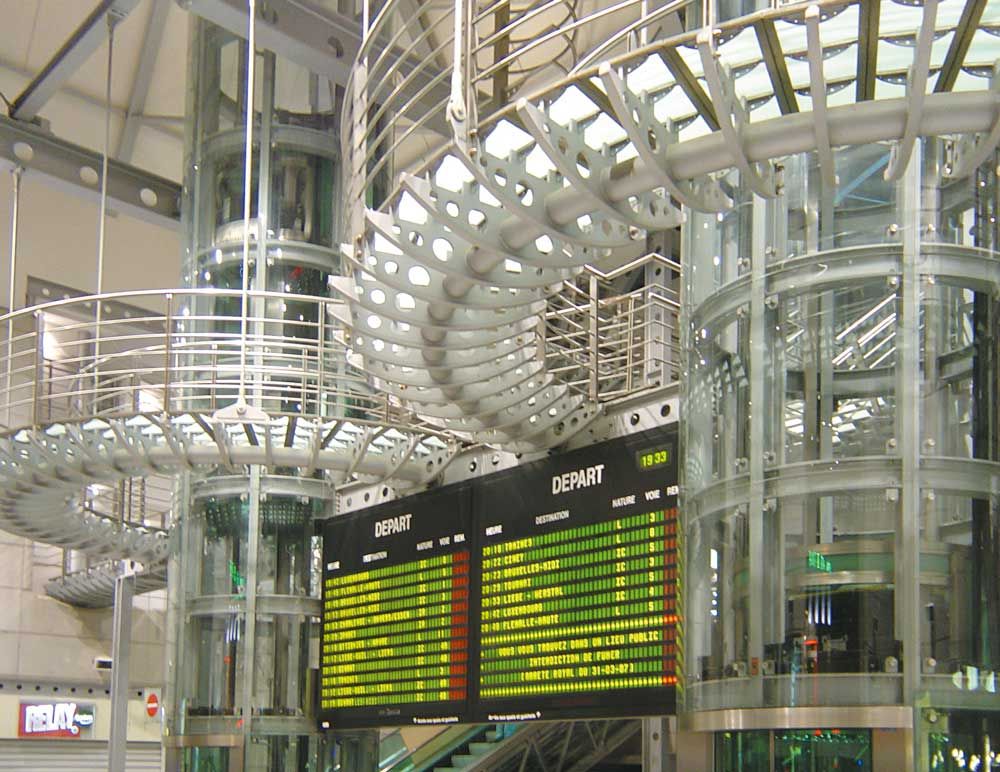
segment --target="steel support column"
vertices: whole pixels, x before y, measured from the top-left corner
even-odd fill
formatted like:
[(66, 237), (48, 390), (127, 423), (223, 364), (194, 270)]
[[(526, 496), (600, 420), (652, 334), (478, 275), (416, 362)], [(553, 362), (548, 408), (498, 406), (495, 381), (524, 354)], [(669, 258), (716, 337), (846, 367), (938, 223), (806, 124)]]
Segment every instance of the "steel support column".
[(108, 772), (125, 772), (127, 734), (129, 678), (129, 661), (130, 655), (132, 607), (135, 583), (135, 576), (130, 567), (123, 560), (120, 575), (116, 578), (113, 623), (111, 689), (111, 714), (109, 744)]
[(642, 772), (673, 772), (677, 769), (675, 745), (673, 741), (676, 730), (676, 716), (663, 716), (642, 719)]
[(248, 529), (245, 574), (245, 606), (243, 676), (242, 691), (239, 710), (242, 718), (242, 726), (244, 738), (244, 753), (248, 759), (252, 754), (251, 741), (253, 721), (252, 711), (254, 690), (257, 607), (257, 572), (261, 530), (261, 466), (253, 465), (249, 467)]
[(900, 196), (902, 215), (903, 254), (897, 336), (897, 394), (896, 429), (897, 451), (901, 459), (901, 485), (895, 547), (895, 638), (902, 643), (903, 704), (913, 704), (920, 682), (920, 637), (918, 609), (920, 598), (920, 509), (921, 501), (920, 442), (921, 404), (919, 267), (921, 226), (921, 176), (925, 149), (917, 143), (902, 178)]

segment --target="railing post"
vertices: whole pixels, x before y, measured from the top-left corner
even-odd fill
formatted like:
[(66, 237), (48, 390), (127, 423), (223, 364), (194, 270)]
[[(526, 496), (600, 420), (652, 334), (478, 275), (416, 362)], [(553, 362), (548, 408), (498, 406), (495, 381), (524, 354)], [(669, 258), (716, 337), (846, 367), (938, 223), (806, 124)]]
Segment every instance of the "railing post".
[(37, 427), (40, 422), (41, 385), (44, 378), (44, 312), (39, 311), (34, 313), (35, 319), (35, 338), (33, 374), (32, 426)]
[(172, 293), (166, 294), (165, 345), (164, 372), (163, 403), (163, 410), (165, 415), (170, 415), (171, 391), (171, 371), (172, 337), (173, 297)]
[(327, 310), (326, 302), (320, 302), (319, 309), (318, 336), (317, 363), (317, 405), (316, 414), (321, 420), (324, 416), (324, 384), (323, 384), (325, 373), (325, 318)]
[(589, 397), (591, 401), (596, 402), (599, 396), (599, 367), (598, 358), (599, 336), (598, 279), (596, 275), (590, 273), (589, 278), (590, 310), (589, 319), (589, 344), (590, 360)]
[[(210, 370), (211, 374), (210, 391), (210, 409), (214, 412), (217, 408), (217, 396), (218, 384), (217, 380), (218, 368), (218, 354), (217, 343), (212, 344), (211, 366)], [(243, 345), (246, 345), (244, 340)]]
[(635, 354), (634, 350), (635, 342), (634, 330), (635, 326), (635, 297), (631, 294), (627, 296), (627, 311), (625, 315), (625, 319), (627, 327), (626, 334), (626, 360), (625, 365), (626, 391), (631, 394), (633, 387), (633, 370), (635, 358)]

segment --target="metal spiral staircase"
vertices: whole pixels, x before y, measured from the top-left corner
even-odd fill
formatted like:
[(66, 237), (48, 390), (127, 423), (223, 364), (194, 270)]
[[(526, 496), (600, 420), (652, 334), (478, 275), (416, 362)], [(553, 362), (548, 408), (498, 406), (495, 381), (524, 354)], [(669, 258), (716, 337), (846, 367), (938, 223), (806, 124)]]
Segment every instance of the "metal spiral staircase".
[[(555, 446), (588, 425), (601, 410), (600, 394), (574, 388), (547, 366), (540, 321), (578, 274), (616, 256), (643, 252), (649, 235), (675, 228), (691, 213), (722, 213), (732, 207), (726, 177), (735, 169), (759, 197), (782, 195), (782, 156), (812, 151), (826, 187), (838, 186), (833, 147), (871, 143), (892, 143), (885, 178), (899, 179), (920, 136), (950, 135), (948, 177), (968, 176), (990, 156), (1000, 138), (995, 74), (1000, 16), (983, 2), (866, 2), (782, 3), (738, 18), (719, 20), (727, 5), (670, 2), (653, 10), (624, 2), (550, 31), (515, 35), (537, 22), (531, 11), (497, 21), (498, 4), (456, 4), (451, 38), (444, 34), (423, 75), (439, 92), (448, 74), (452, 90), (429, 111), (406, 91), (416, 80), (384, 46), (386, 39), (412, 53), (431, 36), (425, 20), (407, 18), (390, 2), (372, 24), (354, 72), (353, 96), (342, 126), (345, 156), (355, 169), (349, 197), (353, 243), (344, 253), (354, 266), (354, 280), (340, 286), (351, 312), (340, 320), (350, 329), (350, 347), (376, 382), (427, 419), (462, 438), (524, 452)], [(543, 85), (507, 77), (511, 64), (571, 36), (569, 74)], [(392, 179), (387, 169), (401, 160), (428, 156), (432, 157)], [(451, 46), (451, 73), (434, 70)], [(446, 114), (448, 132), (431, 121)]]

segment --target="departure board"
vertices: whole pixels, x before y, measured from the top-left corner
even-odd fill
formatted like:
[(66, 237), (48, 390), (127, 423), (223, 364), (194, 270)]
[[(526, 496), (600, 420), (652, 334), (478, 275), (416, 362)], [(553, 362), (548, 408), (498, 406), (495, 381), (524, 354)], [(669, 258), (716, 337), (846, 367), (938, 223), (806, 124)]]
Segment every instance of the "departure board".
[(675, 711), (678, 543), (676, 430), (671, 427), (613, 440), (329, 520), (324, 525), (324, 595), (319, 716), (322, 728), (350, 728), (432, 723), (466, 723), (671, 714)]
[(659, 463), (643, 465), (641, 459), (651, 439), (642, 435), (551, 458), (487, 480), (477, 491), (477, 525), (481, 551), (477, 717), (481, 720), (513, 720), (671, 713), (674, 707), (677, 606), (677, 498), (675, 452), (662, 441), (656, 445)]
[(464, 490), (450, 490), (406, 499), (329, 523), (324, 534), (324, 585), (320, 712), (322, 720), (331, 726), (456, 722), (466, 711), (470, 643), (469, 626), (470, 567), (468, 497)]

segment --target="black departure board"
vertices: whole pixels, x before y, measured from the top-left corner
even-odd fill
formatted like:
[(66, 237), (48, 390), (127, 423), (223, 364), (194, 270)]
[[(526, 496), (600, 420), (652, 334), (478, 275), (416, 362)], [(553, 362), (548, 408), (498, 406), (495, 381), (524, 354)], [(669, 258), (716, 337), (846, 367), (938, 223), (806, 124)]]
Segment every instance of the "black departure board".
[(433, 723), (535, 720), (670, 714), (675, 709), (678, 545), (676, 430), (668, 428), (610, 441), (328, 521), (324, 527), (324, 604), (319, 718), (325, 728)]
[(470, 643), (469, 626), (470, 565), (468, 497), (463, 490), (447, 490), (400, 501), (329, 523), (325, 531), (322, 654), (320, 686), (320, 713), (328, 724), (342, 726), (457, 721), (466, 711)]
[[(672, 713), (674, 706), (677, 606), (677, 487), (672, 440), (641, 435), (549, 458), (482, 482), (476, 520), (481, 556), (477, 689), (477, 717), (481, 720), (513, 720)], [(658, 464), (636, 465), (646, 448), (663, 459)]]
[(676, 621), (675, 594), (666, 591), (675, 580), (676, 564), (675, 534), (676, 510), (645, 513), (486, 547), (483, 551), (480, 681), (479, 697), (518, 697), (545, 694), (668, 686), (675, 684), (673, 627)]

